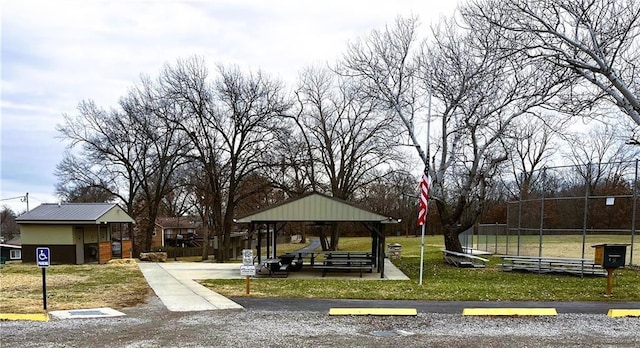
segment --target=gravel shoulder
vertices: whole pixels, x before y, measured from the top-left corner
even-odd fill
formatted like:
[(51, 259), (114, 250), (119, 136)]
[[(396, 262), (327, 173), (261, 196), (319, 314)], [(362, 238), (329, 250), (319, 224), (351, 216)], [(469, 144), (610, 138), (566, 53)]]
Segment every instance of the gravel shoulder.
[(2, 347), (141, 347), (178, 346), (185, 347), (234, 347), (241, 346), (264, 347), (416, 347), (433, 346), (462, 347), (610, 347), (640, 347), (640, 318), (612, 318), (599, 314), (560, 314), (556, 317), (502, 318), (463, 317), (459, 314), (421, 313), (416, 317), (328, 316), (326, 312), (286, 310), (227, 310), (192, 312), (169, 312), (157, 297), (151, 296), (146, 304), (137, 307), (122, 309), (126, 316), (109, 318), (54, 320), (47, 322), (0, 322), (0, 343)]

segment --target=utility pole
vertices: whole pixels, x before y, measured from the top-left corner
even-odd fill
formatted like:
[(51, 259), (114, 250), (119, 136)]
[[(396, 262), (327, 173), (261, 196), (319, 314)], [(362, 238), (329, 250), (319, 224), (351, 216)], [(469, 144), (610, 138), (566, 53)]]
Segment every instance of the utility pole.
[(26, 210), (28, 213), (29, 211), (29, 203), (28, 196), (29, 198), (29, 194), (28, 192), (23, 196), (12, 197), (10, 198), (0, 199), (0, 201), (5, 201), (9, 200), (20, 199), (21, 202), (26, 202), (27, 209)]

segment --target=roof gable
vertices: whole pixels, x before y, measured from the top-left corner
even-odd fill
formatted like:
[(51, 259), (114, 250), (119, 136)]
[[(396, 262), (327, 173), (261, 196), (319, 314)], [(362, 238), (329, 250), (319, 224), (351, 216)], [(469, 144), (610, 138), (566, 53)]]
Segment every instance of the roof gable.
[(94, 223), (107, 222), (133, 222), (133, 219), (115, 203), (64, 203), (56, 204), (46, 203), (40, 205), (32, 210), (17, 217), (15, 222), (22, 223), (39, 223), (48, 222), (52, 223), (73, 222), (90, 222)]
[(388, 219), (388, 217), (363, 209), (342, 200), (317, 193), (312, 193), (282, 203), (258, 212), (237, 219), (236, 222), (241, 223), (246, 223), (254, 221), (266, 222), (283, 221), (376, 221), (380, 222)]

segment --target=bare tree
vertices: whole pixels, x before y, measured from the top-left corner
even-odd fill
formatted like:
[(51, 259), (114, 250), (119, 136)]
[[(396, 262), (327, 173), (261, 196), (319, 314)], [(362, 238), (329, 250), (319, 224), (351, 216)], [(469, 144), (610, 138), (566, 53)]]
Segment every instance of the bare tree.
[(57, 164), (55, 174), (58, 178), (56, 185), (56, 193), (64, 202), (108, 202), (113, 200), (117, 197), (113, 192), (118, 192), (118, 188), (114, 184), (113, 180), (109, 180), (113, 175), (107, 171), (107, 167), (103, 165), (97, 164), (87, 158), (77, 156), (68, 151), (66, 151), (61, 162)]
[(94, 187), (112, 193), (126, 203), (128, 212), (137, 219), (142, 233), (142, 239), (136, 239), (136, 251), (149, 250), (156, 219), (164, 196), (173, 190), (171, 185), (175, 171), (185, 163), (184, 153), (189, 145), (180, 139), (180, 135), (172, 125), (165, 122), (166, 115), (180, 112), (175, 105), (164, 99), (154, 82), (144, 77), (140, 85), (131, 89), (128, 95), (120, 100), (121, 111), (113, 110), (108, 113), (98, 108), (91, 102), (80, 102), (79, 113), (76, 117), (65, 116), (65, 124), (57, 127), (64, 137), (71, 141), (70, 147), (80, 145), (82, 160), (76, 160), (71, 156), (67, 156), (59, 166), (58, 175), (64, 180), (71, 178), (82, 187)]
[(382, 108), (394, 115), (404, 126), (409, 138), (425, 165), (429, 162), (415, 131), (415, 122), (422, 105), (426, 103), (423, 93), (421, 96), (416, 75), (419, 69), (419, 61), (416, 57), (419, 22), (417, 17), (406, 18), (398, 17), (393, 26), (389, 26), (382, 30), (373, 30), (369, 36), (361, 39), (350, 44), (337, 70), (341, 75), (350, 77), (354, 79), (365, 88), (366, 93), (380, 101)]
[[(457, 236), (473, 225), (480, 215), (488, 187), (493, 184), (492, 179), (508, 156), (502, 140), (509, 133), (514, 121), (550, 100), (557, 91), (556, 84), (564, 78), (554, 67), (538, 60), (526, 60), (524, 55), (515, 54), (499, 39), (503, 33), (501, 28), (464, 16), (461, 25), (447, 20), (433, 31), (434, 40), (432, 44), (423, 46), (421, 55), (412, 57), (410, 53), (418, 51), (409, 44), (415, 41), (416, 20), (398, 20), (395, 28), (388, 29), (384, 34), (373, 32), (366, 44), (353, 45), (345, 61), (348, 75), (360, 79), (373, 90), (377, 89), (377, 96), (401, 117), (409, 133), (413, 133), (412, 112), (420, 109), (417, 97), (420, 91), (423, 105), (428, 97), (426, 90), (432, 86), (435, 109), (439, 124), (435, 155), (429, 159), (418, 149), (424, 162), (432, 167), (432, 193), (440, 215), (446, 247), (450, 250), (463, 251)], [(395, 40), (396, 44), (384, 44), (380, 37)], [(413, 62), (421, 62), (421, 70), (417, 70)], [(418, 89), (417, 80), (423, 81), (423, 89)], [(387, 68), (391, 61), (396, 68)], [(417, 140), (413, 137), (414, 145), (418, 146)], [(401, 86), (397, 81), (405, 81)]]
[(7, 206), (3, 206), (0, 212), (0, 229), (1, 235), (6, 242), (17, 236), (20, 236), (20, 230), (18, 225), (15, 220), (16, 216), (12, 209), (8, 208)]
[(70, 142), (68, 146), (70, 150), (65, 155), (61, 163), (57, 165), (58, 187), (62, 192), (90, 187), (95, 187), (110, 193), (124, 204), (128, 213), (135, 217), (136, 213), (134, 209), (136, 198), (140, 185), (135, 173), (138, 154), (135, 150), (134, 135), (130, 126), (116, 109), (107, 111), (99, 107), (91, 100), (79, 102), (78, 113), (74, 115), (65, 114), (63, 123), (56, 126), (61, 138)]
[[(297, 121), (302, 127), (300, 135), (309, 145), (310, 162), (314, 164), (316, 177), (315, 181), (326, 185), (326, 189), (335, 197), (346, 200), (353, 200), (355, 195), (382, 176), (384, 167), (397, 165), (403, 157), (394, 149), (400, 132), (393, 119), (380, 112), (378, 99), (371, 98), (364, 87), (352, 79), (339, 76), (327, 69), (317, 69), (309, 68), (301, 75), (302, 79), (297, 93), (300, 104), (300, 111)], [(330, 245), (324, 247), (335, 251), (340, 240), (338, 227), (332, 226)]]
[(551, 63), (568, 70), (579, 80), (572, 80), (561, 106), (562, 111), (570, 110), (574, 114), (579, 114), (584, 111), (591, 111), (595, 104), (601, 100), (611, 101), (638, 125), (640, 125), (640, 79), (638, 72), (640, 65), (640, 2), (633, 0), (480, 0), (473, 3), (466, 12), (466, 15), (475, 16), (507, 30), (507, 34), (501, 39), (512, 40), (511, 33), (519, 33), (519, 39), (513, 42), (514, 48), (522, 51), (533, 58), (541, 58)]
[(575, 169), (579, 179), (577, 186), (581, 183), (587, 183), (589, 187), (589, 192), (596, 192), (597, 187), (606, 181), (617, 180), (624, 180), (624, 175), (634, 168), (633, 161), (640, 156), (640, 151), (637, 147), (626, 144), (625, 139), (616, 135), (616, 128), (606, 124), (598, 124), (587, 132), (568, 134), (570, 146), (564, 147), (569, 150), (563, 152), (563, 157), (575, 165)]
[[(557, 151), (557, 147), (553, 147), (553, 141), (555, 130), (562, 129), (552, 125), (539, 117), (534, 115), (526, 115), (515, 123), (509, 134), (505, 134), (504, 141), (507, 149), (510, 149), (510, 167), (511, 177), (507, 177), (501, 176), (502, 181), (515, 183), (515, 187), (511, 190), (510, 195), (510, 199), (527, 199), (536, 182), (540, 177), (540, 169), (549, 164), (553, 156)], [(509, 187), (506, 183), (504, 186)]]
[(434, 30), (435, 43), (430, 47), (431, 55), (424, 76), (433, 76), (433, 92), (441, 118), (440, 129), (441, 140), (434, 164), (434, 191), (444, 230), (446, 247), (452, 250), (461, 250), (457, 236), (475, 223), (483, 209), (489, 186), (494, 184), (493, 178), (500, 172), (502, 163), (510, 157), (510, 149), (505, 147), (504, 139), (509, 135), (513, 135), (516, 120), (539, 109), (555, 96), (565, 77), (556, 67), (540, 60), (529, 60), (525, 55), (513, 54), (508, 44), (499, 40), (503, 35), (503, 29), (470, 17), (463, 17), (466, 28), (455, 26), (453, 22), (443, 22), (440, 28)]
[[(213, 216), (205, 217), (205, 221), (211, 221), (220, 246), (217, 261), (227, 260), (229, 256), (227, 252), (231, 245), (230, 237), (235, 210), (239, 203), (256, 192), (260, 192), (264, 188), (256, 187), (254, 191), (242, 187), (243, 181), (253, 174), (278, 162), (271, 150), (278, 138), (278, 134), (287, 126), (282, 117), (290, 105), (284, 94), (282, 85), (262, 72), (244, 74), (236, 67), (218, 66), (218, 75), (216, 81), (208, 82), (208, 72), (202, 60), (198, 58), (191, 58), (166, 67), (162, 73), (163, 87), (168, 95), (179, 104), (185, 113), (183, 117), (170, 119), (175, 125), (189, 137), (194, 146), (190, 156), (200, 163), (201, 173), (205, 179), (201, 187), (202, 201), (211, 207), (203, 210)], [(207, 258), (206, 247), (203, 253), (203, 259)]]

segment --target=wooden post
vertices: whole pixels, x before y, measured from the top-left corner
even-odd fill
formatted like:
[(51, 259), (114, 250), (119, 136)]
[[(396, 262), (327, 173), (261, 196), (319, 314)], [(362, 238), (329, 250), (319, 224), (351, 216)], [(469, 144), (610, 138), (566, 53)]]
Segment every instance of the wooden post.
[(246, 276), (246, 294), (249, 295), (250, 293), (250, 276)]
[(606, 293), (607, 295), (611, 295), (612, 294), (613, 278), (613, 273), (614, 269), (612, 268), (607, 268), (607, 282)]

